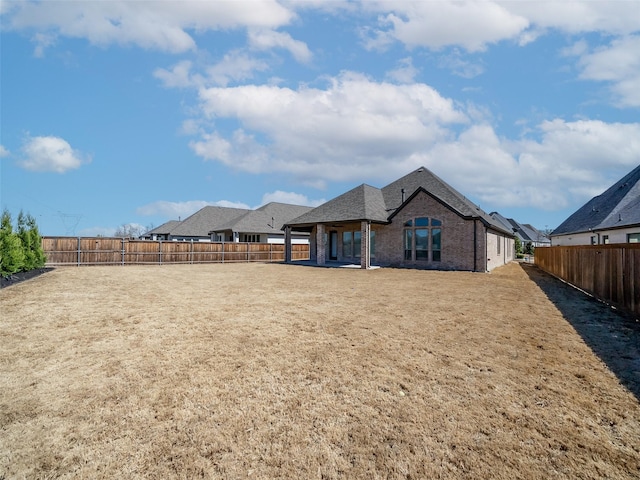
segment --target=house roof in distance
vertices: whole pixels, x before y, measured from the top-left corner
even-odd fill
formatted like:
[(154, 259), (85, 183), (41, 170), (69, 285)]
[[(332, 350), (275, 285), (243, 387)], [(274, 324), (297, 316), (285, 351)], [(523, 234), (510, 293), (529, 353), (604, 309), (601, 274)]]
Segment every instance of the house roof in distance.
[(160, 235), (169, 235), (172, 230), (178, 226), (181, 222), (177, 220), (171, 220), (166, 222), (159, 226), (145, 233), (145, 236), (153, 234)]
[(238, 217), (251, 210), (246, 209), (212, 206), (205, 206), (190, 216), (183, 220), (174, 228), (169, 233), (173, 236), (208, 237), (212, 226)]
[(233, 218), (226, 222), (216, 224), (209, 229), (210, 232), (217, 232), (230, 231), (248, 233), (270, 233), (274, 232), (280, 235), (283, 226), (286, 222), (311, 210), (313, 207), (302, 206), (275, 202), (271, 202), (255, 210), (249, 210), (237, 217)]
[(640, 225), (640, 165), (633, 170), (600, 195), (594, 197), (570, 216), (550, 234), (553, 236), (592, 231)]

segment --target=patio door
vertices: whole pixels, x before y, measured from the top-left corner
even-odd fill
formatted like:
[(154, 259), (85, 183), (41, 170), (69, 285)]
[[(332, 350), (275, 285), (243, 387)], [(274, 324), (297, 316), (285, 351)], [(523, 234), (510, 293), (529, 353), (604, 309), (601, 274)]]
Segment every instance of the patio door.
[(329, 238), (330, 260), (337, 260), (338, 242), (338, 235), (337, 231), (331, 231), (330, 234)]

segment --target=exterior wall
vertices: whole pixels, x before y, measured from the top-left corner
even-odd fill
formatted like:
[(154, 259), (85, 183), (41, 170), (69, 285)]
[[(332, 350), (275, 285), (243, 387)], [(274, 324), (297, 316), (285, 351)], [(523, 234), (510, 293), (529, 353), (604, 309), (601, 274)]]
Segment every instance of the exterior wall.
[(609, 235), (608, 244), (621, 243), (627, 243), (627, 234), (640, 233), (640, 225), (632, 227), (602, 231), (577, 233), (566, 235), (560, 235), (551, 237), (551, 242), (552, 246), (585, 245), (591, 245), (591, 237), (596, 236), (596, 244), (603, 244), (604, 242), (603, 236)]
[[(381, 265), (406, 266), (417, 268), (445, 269), (458, 270), (474, 270), (474, 221), (464, 219), (424, 192), (420, 192), (412, 201), (393, 217), (391, 224), (382, 226), (376, 233), (376, 262)], [(403, 231), (405, 222), (411, 219), (425, 216), (442, 221), (442, 239), (441, 262), (412, 261), (404, 259)], [(484, 257), (484, 243), (483, 238), (484, 229), (478, 224), (477, 237), (477, 252), (480, 257)], [(477, 269), (484, 271), (484, 263), (477, 263)]]
[(486, 235), (486, 268), (488, 272), (499, 266), (501, 266), (514, 260), (515, 248), (515, 241), (511, 238), (505, 236), (497, 232), (488, 231)]
[[(266, 237), (266, 243), (281, 244), (285, 243), (285, 239), (284, 235), (263, 234), (261, 237), (261, 241), (264, 241), (264, 237)], [(309, 244), (309, 236), (303, 235), (293, 234), (292, 232), (291, 237), (291, 244)]]

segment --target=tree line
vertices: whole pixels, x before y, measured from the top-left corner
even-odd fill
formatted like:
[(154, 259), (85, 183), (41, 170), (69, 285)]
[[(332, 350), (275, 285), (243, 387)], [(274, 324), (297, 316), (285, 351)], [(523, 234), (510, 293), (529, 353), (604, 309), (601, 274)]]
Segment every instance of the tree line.
[(42, 239), (34, 217), (21, 211), (18, 215), (15, 230), (12, 221), (11, 213), (5, 209), (2, 214), (0, 222), (0, 275), (6, 277), (17, 273), (44, 267), (46, 258), (42, 245)]

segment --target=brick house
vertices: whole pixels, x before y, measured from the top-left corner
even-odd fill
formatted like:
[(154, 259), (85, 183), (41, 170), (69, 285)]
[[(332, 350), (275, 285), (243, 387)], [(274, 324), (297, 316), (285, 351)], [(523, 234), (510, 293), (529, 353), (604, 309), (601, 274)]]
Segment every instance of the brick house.
[(286, 259), (290, 260), (291, 231), (310, 231), (310, 260), (320, 265), (333, 261), (359, 264), (364, 269), (373, 265), (449, 270), (461, 270), (485, 272), (514, 260), (514, 234), (426, 168), (422, 167), (380, 189), (363, 184), (284, 224), (285, 235)]

